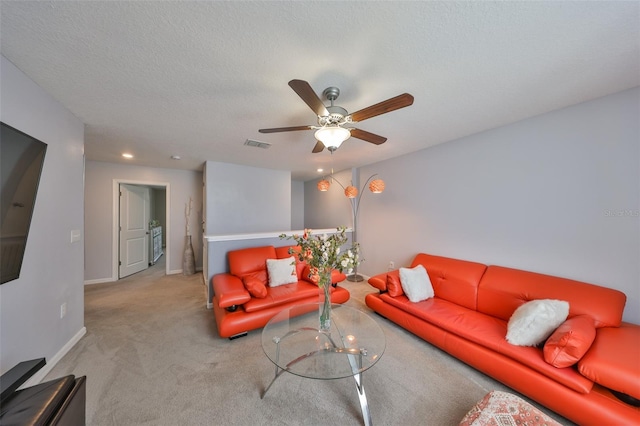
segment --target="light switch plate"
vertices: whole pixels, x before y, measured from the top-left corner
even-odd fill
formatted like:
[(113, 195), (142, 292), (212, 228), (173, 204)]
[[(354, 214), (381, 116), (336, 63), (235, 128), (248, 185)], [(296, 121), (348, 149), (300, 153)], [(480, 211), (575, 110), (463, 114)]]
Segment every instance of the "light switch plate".
[(72, 230), (71, 233), (71, 243), (78, 242), (80, 241), (81, 237), (81, 231), (79, 230)]

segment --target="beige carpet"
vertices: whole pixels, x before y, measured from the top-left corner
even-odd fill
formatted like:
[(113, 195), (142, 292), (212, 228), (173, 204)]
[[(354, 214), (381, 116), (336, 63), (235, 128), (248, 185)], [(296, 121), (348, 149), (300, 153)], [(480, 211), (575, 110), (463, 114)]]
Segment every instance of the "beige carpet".
[[(52, 370), (45, 380), (71, 374), (87, 376), (87, 425), (320, 425), (331, 424), (354, 425), (363, 424), (354, 380), (350, 378), (324, 381), (306, 379), (286, 373), (279, 378), (262, 401), (259, 397), (274, 375), (274, 367), (261, 350), (260, 330), (251, 332), (245, 337), (231, 341), (218, 337), (212, 311), (205, 308), (205, 291), (201, 274), (165, 276), (163, 261), (148, 270), (114, 283), (92, 285), (85, 287), (85, 324), (88, 332)], [(490, 390), (507, 388), (379, 316), (371, 312), (386, 334), (387, 347), (382, 359), (362, 376), (374, 425), (457, 425), (468, 410)], [(345, 282), (352, 295), (349, 305), (370, 313), (364, 302), (364, 296), (373, 290), (368, 284)], [(563, 424), (567, 421), (544, 410)]]

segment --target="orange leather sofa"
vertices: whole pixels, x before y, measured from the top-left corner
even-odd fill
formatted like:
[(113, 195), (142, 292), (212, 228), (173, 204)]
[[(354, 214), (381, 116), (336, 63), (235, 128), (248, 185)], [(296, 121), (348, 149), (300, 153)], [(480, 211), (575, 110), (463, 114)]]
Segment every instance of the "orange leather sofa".
[[(319, 303), (319, 286), (308, 279), (307, 264), (296, 259), (297, 282), (273, 287), (268, 286), (267, 259), (284, 259), (292, 256), (289, 251), (290, 246), (280, 247), (264, 246), (236, 250), (228, 252), (229, 272), (212, 276), (213, 298), (213, 308), (218, 332), (221, 337), (235, 338), (245, 335), (248, 331), (264, 327), (275, 314), (291, 306), (305, 304)], [(339, 287), (337, 283), (346, 280), (346, 275), (336, 270), (332, 274), (331, 303), (343, 303), (349, 300), (350, 294), (345, 288)], [(249, 292), (246, 283), (249, 278), (262, 282), (266, 288), (266, 294), (256, 298)], [(300, 310), (300, 315), (308, 311)]]
[[(399, 275), (397, 270), (371, 277), (368, 282), (380, 292), (366, 295), (366, 304), (379, 314), (486, 374), (580, 425), (640, 425), (640, 409), (635, 404), (640, 397), (640, 325), (621, 322), (626, 298), (624, 294), (616, 290), (567, 279), (519, 270), (420, 253), (410, 266), (424, 265), (436, 296), (414, 304), (398, 291)], [(509, 318), (520, 305), (534, 299), (555, 299), (568, 301), (570, 305), (567, 321), (576, 317), (589, 316), (595, 330), (595, 339), (575, 365), (559, 368), (545, 361), (543, 347), (514, 346), (505, 340)]]

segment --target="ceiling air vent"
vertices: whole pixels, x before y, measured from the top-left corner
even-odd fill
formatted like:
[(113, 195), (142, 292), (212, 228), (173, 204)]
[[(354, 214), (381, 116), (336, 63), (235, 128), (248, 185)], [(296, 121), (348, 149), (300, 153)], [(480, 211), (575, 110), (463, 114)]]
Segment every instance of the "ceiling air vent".
[(247, 139), (244, 144), (245, 145), (264, 149), (268, 149), (271, 145), (270, 143), (262, 142), (254, 140), (248, 139)]

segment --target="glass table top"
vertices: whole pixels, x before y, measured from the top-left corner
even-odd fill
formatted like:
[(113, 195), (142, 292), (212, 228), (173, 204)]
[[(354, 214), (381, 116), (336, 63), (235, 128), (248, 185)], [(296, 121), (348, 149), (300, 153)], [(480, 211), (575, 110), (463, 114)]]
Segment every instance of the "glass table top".
[(262, 346), (266, 355), (277, 367), (299, 376), (316, 379), (335, 379), (353, 376), (371, 368), (380, 358), (384, 352), (386, 345), (384, 333), (378, 324), (368, 315), (356, 309), (342, 305), (332, 305), (331, 326), (329, 332), (319, 332), (319, 304), (295, 306), (284, 310), (274, 316), (262, 330)]

